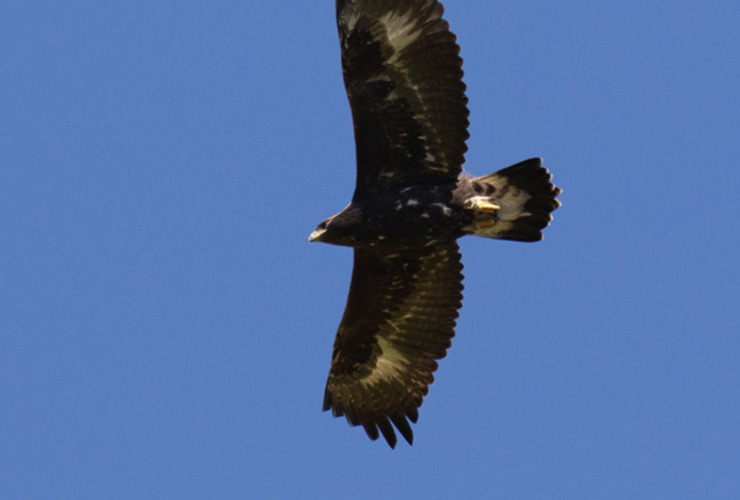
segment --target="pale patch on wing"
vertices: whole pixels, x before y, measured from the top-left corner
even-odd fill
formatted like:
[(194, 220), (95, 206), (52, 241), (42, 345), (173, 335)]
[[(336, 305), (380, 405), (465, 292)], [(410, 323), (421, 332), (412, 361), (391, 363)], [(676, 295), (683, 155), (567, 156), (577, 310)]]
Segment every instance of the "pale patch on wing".
[(409, 364), (403, 354), (390, 345), (387, 339), (379, 336), (377, 339), (377, 345), (380, 352), (376, 359), (376, 363), (370, 374), (362, 379), (361, 383), (366, 386), (372, 386), (381, 381), (387, 381), (393, 379), (399, 380), (399, 383), (403, 383), (403, 377), (404, 369)]
[(345, 7), (342, 11), (342, 15), (341, 20), (342, 24), (346, 25), (348, 31), (354, 30), (357, 23), (361, 15), (361, 11), (358, 9), (349, 8), (345, 6)]
[(409, 11), (404, 14), (392, 11), (379, 18), (379, 22), (385, 26), (389, 42), (394, 49), (394, 54), (389, 62), (393, 64), (399, 53), (404, 49), (416, 41), (423, 33), (423, 26), (418, 24), (418, 19), (413, 11)]
[[(411, 10), (405, 13), (401, 13), (391, 10), (377, 20), (385, 27), (390, 45), (394, 48), (394, 56), (417, 40), (423, 35), (423, 25), (419, 23), (415, 11)], [(346, 24), (348, 32), (354, 30), (358, 21), (363, 14), (362, 9), (346, 9), (343, 13), (343, 20)], [(390, 62), (395, 62), (392, 58)]]

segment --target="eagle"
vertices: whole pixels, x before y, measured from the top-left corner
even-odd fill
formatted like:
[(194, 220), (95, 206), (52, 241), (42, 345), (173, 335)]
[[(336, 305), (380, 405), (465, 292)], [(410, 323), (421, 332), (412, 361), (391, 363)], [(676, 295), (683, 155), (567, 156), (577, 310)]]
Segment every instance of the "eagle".
[(353, 247), (354, 263), (346, 307), (336, 335), (322, 409), (331, 409), (335, 417), (344, 416), (352, 426), (362, 426), (372, 441), (382, 435), (392, 449), (397, 444), (396, 430), (412, 445), (413, 433), (409, 422), (416, 423), (422, 401), (434, 379), (433, 375), (451, 344), (462, 299), (462, 263), (457, 239), (465, 235), (530, 242), (542, 239), (541, 230), (549, 224), (561, 190), (551, 183), (551, 176), (536, 157), (478, 178), (462, 171), (469, 122), (462, 63), (456, 38), (443, 18), (443, 5), (435, 0), (336, 0), (336, 15), (340, 41), (343, 78), (352, 113), (356, 151), (356, 186), (350, 203), (342, 211), (320, 223), (308, 240)]

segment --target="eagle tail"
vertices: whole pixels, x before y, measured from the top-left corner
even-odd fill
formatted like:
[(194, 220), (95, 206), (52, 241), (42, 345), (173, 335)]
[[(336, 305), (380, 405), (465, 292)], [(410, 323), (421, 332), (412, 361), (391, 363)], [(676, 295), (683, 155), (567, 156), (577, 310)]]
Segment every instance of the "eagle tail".
[(542, 239), (542, 231), (552, 219), (551, 214), (561, 204), (556, 198), (562, 190), (551, 183), (551, 175), (541, 164), (541, 158), (533, 158), (521, 162), (488, 175), (472, 179), (473, 195), (466, 200), (463, 207), (473, 211), (473, 222), (464, 229), (471, 234), (482, 237), (521, 241), (537, 241)]

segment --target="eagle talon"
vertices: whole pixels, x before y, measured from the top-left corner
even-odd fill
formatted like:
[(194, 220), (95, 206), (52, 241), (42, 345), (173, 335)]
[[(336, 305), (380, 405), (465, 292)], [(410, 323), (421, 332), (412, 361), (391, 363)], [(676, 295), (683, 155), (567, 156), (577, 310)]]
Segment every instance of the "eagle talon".
[(487, 213), (494, 213), (502, 208), (501, 207), (493, 203), (488, 199), (481, 197), (473, 197), (465, 202), (462, 209), (471, 210), (475, 210)]

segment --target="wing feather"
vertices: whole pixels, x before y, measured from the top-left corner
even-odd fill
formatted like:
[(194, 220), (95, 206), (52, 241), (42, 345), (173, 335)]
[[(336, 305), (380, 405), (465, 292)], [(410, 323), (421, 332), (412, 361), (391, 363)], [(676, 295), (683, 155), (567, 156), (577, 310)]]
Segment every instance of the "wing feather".
[(443, 6), (435, 0), (337, 0), (337, 18), (341, 47), (344, 80), (353, 116), (357, 159), (357, 180), (355, 196), (378, 189), (416, 184), (434, 184), (454, 182), (460, 172), (466, 149), (468, 113), (459, 48), (447, 22), (442, 19)]
[(418, 408), (434, 379), (432, 374), (438, 367), (436, 360), (444, 357), (450, 345), (462, 298), (462, 266), (457, 242), (451, 241), (441, 245), (385, 255), (362, 249), (355, 249), (354, 269), (346, 308), (336, 336), (331, 367), (325, 393), (324, 410), (332, 409), (334, 416), (344, 415), (352, 425), (362, 425), (371, 439), (378, 439), (378, 429), (392, 447), (397, 443), (391, 422), (410, 444), (414, 436), (407, 420), (417, 422)]

